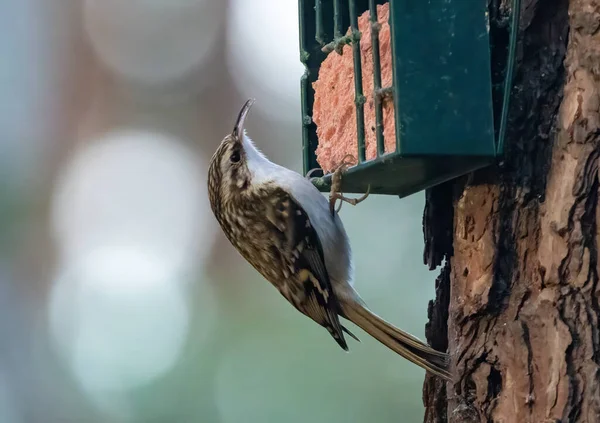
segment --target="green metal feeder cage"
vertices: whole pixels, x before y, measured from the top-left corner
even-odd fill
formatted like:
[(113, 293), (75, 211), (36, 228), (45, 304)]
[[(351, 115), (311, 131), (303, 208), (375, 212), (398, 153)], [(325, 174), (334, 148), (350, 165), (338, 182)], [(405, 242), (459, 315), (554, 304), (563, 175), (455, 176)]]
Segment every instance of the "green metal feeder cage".
[[(398, 195), (402, 197), (489, 165), (502, 153), (516, 44), (520, 0), (513, 0), (509, 45), (504, 75), (501, 109), (494, 120), (492, 71), (487, 0), (299, 0), (300, 32), (300, 56), (306, 70), (301, 81), (304, 173), (319, 167), (315, 153), (318, 142), (315, 124), (312, 119), (314, 92), (311, 84), (317, 80), (320, 65), (328, 54), (337, 54), (334, 47), (352, 43), (354, 60), (356, 121), (358, 142), (358, 164), (348, 169), (342, 180), (342, 191), (346, 193), (365, 193), (370, 186), (370, 193)], [(389, 22), (391, 34), (392, 87), (381, 87), (381, 79), (378, 36), (373, 37), (374, 91), (363, 94), (358, 25), (358, 16), (369, 9), (371, 23), (377, 23), (377, 4), (389, 3)], [(364, 96), (374, 96), (376, 127), (377, 158), (365, 160)], [(396, 142), (396, 151), (384, 155), (382, 95), (393, 95)], [(330, 189), (331, 174), (311, 179), (319, 190), (325, 192)], [(351, 30), (348, 36), (343, 35), (349, 26)]]

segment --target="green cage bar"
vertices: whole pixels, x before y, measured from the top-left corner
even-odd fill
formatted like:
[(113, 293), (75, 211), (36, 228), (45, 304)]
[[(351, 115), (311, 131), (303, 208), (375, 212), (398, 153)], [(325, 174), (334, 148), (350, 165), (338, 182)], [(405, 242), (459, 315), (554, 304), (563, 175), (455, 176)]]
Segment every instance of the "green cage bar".
[(372, 56), (373, 58), (373, 69), (374, 89), (373, 96), (375, 111), (375, 119), (376, 123), (375, 128), (376, 132), (377, 152), (377, 156), (380, 156), (384, 154), (383, 116), (381, 88), (381, 72), (380, 59), (379, 38), (380, 24), (378, 23), (377, 6), (375, 0), (369, 0), (369, 4), (371, 28)]
[(323, 17), (322, 0), (315, 0), (315, 25), (316, 29), (315, 40), (321, 45), (325, 44), (325, 37), (323, 25)]
[(394, 28), (395, 20), (392, 14), (391, 5), (390, 6), (390, 10), (388, 22), (390, 28), (391, 36), (392, 58), (392, 70), (393, 74), (392, 81), (392, 91), (394, 107), (394, 121), (396, 137), (396, 153), (400, 153), (402, 145), (401, 146), (402, 139), (400, 135), (401, 131), (401, 118), (400, 113), (398, 113), (398, 94), (396, 82), (400, 77), (398, 73), (399, 60), (396, 55), (397, 48), (396, 35), (397, 33)]
[[(341, 0), (334, 0), (334, 36), (334, 40), (340, 39), (343, 35), (342, 12), (341, 3), (340, 5)], [(337, 52), (341, 54), (341, 50)]]
[(357, 130), (358, 163), (363, 163), (365, 160), (365, 139), (364, 116), (364, 107), (365, 99), (363, 95), (362, 78), (362, 69), (360, 51), (360, 41), (361, 35), (358, 29), (358, 18), (355, 0), (349, 0), (350, 13), (351, 31), (353, 36), (352, 45), (354, 72), (355, 98)]
[(306, 0), (299, 0), (299, 24), (300, 32), (299, 36), (300, 44), (300, 60), (306, 68), (301, 78), (300, 88), (301, 90), (301, 106), (302, 138), (303, 142), (302, 149), (304, 172), (306, 174), (310, 168), (316, 167), (317, 165), (314, 155), (317, 140), (313, 135), (316, 128), (312, 120), (312, 104), (314, 99), (314, 95), (311, 85), (311, 72), (309, 68), (310, 64), (311, 52), (310, 42), (307, 41), (313, 28), (309, 22), (314, 22), (315, 17), (310, 15), (310, 10), (305, 6)]

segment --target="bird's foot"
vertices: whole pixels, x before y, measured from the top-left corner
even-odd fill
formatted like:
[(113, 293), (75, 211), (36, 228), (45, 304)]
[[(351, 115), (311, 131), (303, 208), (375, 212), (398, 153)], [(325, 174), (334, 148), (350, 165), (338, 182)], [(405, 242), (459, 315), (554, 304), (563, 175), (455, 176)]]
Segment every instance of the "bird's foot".
[[(370, 188), (370, 184), (366, 193), (362, 196), (358, 198), (349, 198), (344, 196), (341, 192), (342, 175), (346, 171), (347, 167), (354, 164), (354, 157), (351, 155), (346, 155), (339, 166), (334, 171), (332, 175), (332, 179), (330, 195), (329, 197), (330, 209), (332, 216), (340, 211), (343, 203), (346, 202), (354, 206), (365, 200), (369, 196)], [(338, 208), (335, 208), (335, 204), (338, 199), (340, 202)], [(351, 158), (353, 161), (349, 162), (347, 158)]]

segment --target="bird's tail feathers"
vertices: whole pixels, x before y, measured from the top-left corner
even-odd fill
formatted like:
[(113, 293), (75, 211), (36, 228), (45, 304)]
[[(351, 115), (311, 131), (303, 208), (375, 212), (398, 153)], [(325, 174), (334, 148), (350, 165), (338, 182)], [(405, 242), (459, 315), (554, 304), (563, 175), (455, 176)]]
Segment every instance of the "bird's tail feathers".
[(405, 358), (435, 375), (447, 380), (451, 380), (451, 375), (449, 370), (450, 362), (448, 354), (435, 350), (417, 338), (392, 325), (373, 313), (358, 301), (346, 302), (342, 305), (343, 316), (358, 326), (381, 343)]
[(342, 330), (351, 337), (355, 340), (360, 343), (361, 342), (360, 339), (347, 329), (346, 327), (342, 326)]

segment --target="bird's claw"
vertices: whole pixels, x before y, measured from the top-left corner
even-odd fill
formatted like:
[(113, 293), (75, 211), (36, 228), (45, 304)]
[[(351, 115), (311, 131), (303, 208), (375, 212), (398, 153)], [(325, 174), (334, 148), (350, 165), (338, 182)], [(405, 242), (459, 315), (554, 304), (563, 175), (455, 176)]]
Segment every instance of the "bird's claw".
[[(346, 171), (347, 167), (354, 164), (354, 157), (351, 155), (346, 155), (339, 166), (334, 171), (332, 175), (332, 179), (330, 195), (329, 197), (330, 209), (332, 216), (340, 211), (343, 203), (346, 202), (354, 206), (365, 200), (369, 196), (370, 190), (370, 185), (369, 185), (366, 193), (362, 196), (358, 198), (349, 198), (344, 196), (341, 192), (342, 175)], [(341, 200), (336, 210), (335, 204), (337, 200)], [(353, 160), (352, 162), (346, 161), (349, 157)]]
[[(369, 185), (365, 194), (358, 198), (350, 198), (343, 196), (340, 192), (330, 193), (330, 208), (332, 215), (334, 212), (338, 213), (341, 209), (343, 202), (346, 202), (354, 206), (365, 200), (370, 194), (370, 185)], [(339, 206), (334, 211), (334, 205), (337, 200), (340, 200)]]

